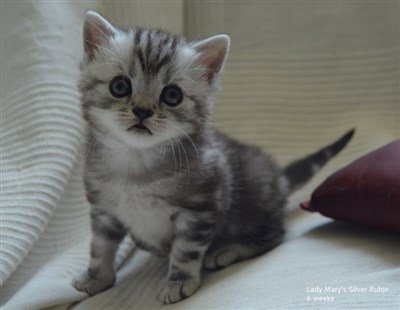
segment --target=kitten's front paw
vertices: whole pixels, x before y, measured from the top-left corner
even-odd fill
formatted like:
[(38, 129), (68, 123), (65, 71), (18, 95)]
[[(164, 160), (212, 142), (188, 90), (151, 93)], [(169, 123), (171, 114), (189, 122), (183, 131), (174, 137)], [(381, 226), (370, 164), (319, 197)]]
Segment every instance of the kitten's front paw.
[(195, 291), (199, 288), (200, 284), (191, 279), (189, 279), (182, 281), (168, 281), (161, 291), (160, 297), (164, 303), (169, 304), (178, 302), (194, 294)]
[(94, 278), (90, 277), (87, 272), (86, 272), (74, 278), (71, 284), (75, 288), (80, 291), (85, 292), (90, 295), (94, 295), (107, 289), (113, 285), (115, 281), (115, 275), (107, 276), (98, 275)]

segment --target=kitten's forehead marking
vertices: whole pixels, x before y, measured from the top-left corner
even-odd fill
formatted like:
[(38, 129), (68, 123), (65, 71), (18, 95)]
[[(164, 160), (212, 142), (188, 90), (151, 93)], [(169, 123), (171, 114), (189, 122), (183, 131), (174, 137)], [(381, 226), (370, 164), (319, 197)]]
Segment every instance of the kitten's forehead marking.
[(178, 44), (183, 40), (176, 35), (158, 30), (150, 30), (139, 28), (135, 28), (133, 38), (133, 56), (138, 59), (140, 69), (145, 76), (149, 78), (153, 77), (156, 75), (173, 60)]

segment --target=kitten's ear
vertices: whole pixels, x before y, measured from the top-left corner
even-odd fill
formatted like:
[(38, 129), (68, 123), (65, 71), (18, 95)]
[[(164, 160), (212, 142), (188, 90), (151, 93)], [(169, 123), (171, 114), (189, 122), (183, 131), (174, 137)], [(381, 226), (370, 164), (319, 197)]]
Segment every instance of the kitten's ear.
[(84, 50), (89, 59), (92, 59), (96, 50), (106, 45), (109, 39), (117, 34), (118, 30), (113, 26), (104, 18), (99, 14), (93, 11), (88, 10), (86, 13), (84, 20), (83, 30)]
[(199, 53), (199, 60), (201, 64), (207, 68), (207, 78), (210, 84), (211, 84), (215, 77), (219, 74), (222, 69), (229, 49), (230, 43), (230, 39), (228, 35), (220, 34), (201, 41), (195, 42), (193, 46), (195, 50)]

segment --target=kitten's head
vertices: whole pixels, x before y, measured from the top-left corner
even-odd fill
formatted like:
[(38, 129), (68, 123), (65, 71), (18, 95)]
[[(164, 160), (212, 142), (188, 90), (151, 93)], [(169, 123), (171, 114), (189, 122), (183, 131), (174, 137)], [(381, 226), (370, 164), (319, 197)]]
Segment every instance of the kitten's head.
[(187, 42), (182, 38), (164, 31), (135, 28), (125, 31), (116, 28), (97, 13), (90, 11), (85, 16), (83, 32), (85, 56), (82, 68), (82, 75), (79, 85), (82, 95), (84, 114), (89, 123), (97, 132), (135, 147), (149, 147), (168, 140), (183, 137), (200, 130), (207, 123), (212, 107), (211, 98), (217, 89), (219, 77), (229, 48), (229, 37), (225, 35), (218, 35), (202, 41)]

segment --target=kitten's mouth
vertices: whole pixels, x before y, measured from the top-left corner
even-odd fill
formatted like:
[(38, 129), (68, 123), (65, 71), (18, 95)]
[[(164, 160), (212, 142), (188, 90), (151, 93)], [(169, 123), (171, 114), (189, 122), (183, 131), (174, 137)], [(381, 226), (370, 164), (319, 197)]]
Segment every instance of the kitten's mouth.
[(144, 125), (142, 124), (144, 123), (140, 123), (136, 124), (128, 128), (127, 131), (131, 131), (133, 130), (140, 133), (147, 133), (151, 135), (153, 135), (153, 133)]

